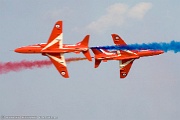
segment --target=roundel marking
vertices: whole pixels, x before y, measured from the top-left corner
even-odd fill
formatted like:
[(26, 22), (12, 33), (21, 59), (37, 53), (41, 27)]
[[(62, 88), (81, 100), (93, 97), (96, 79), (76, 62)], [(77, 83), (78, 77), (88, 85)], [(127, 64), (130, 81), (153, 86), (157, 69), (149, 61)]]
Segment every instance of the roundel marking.
[(54, 26), (59, 29), (61, 27), (59, 26), (61, 25), (57, 24)]
[(65, 74), (64, 70), (62, 73), (61, 71), (61, 75), (65, 75)]
[(124, 73), (123, 72), (123, 76), (126, 76), (128, 74)]
[(119, 40), (119, 37), (117, 36), (116, 35), (115, 40)]

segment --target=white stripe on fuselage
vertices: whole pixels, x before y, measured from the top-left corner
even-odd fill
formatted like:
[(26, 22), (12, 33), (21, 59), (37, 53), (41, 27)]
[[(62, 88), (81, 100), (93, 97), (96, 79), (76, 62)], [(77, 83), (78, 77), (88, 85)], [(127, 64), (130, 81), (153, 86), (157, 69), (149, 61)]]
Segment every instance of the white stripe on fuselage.
[(137, 54), (129, 50), (124, 50), (124, 51), (132, 54), (137, 55)]
[(102, 49), (100, 49), (101, 52), (107, 55), (114, 55), (116, 53), (107, 52)]

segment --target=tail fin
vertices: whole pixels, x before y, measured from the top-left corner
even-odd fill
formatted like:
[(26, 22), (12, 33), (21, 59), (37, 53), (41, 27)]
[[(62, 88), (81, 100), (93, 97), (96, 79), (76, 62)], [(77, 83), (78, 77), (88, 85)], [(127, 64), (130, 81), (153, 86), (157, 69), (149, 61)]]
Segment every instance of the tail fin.
[(90, 61), (92, 61), (92, 57), (91, 57), (88, 45), (89, 43), (89, 39), (90, 35), (86, 35), (82, 41), (77, 43), (76, 44), (76, 45), (81, 46), (87, 48), (87, 50), (82, 52), (86, 58)]
[(126, 46), (127, 45), (124, 41), (119, 35), (115, 34), (111, 34), (114, 44), (119, 45)]
[(75, 44), (78, 45), (88, 47), (89, 41), (89, 39), (90, 35), (86, 35), (82, 41)]

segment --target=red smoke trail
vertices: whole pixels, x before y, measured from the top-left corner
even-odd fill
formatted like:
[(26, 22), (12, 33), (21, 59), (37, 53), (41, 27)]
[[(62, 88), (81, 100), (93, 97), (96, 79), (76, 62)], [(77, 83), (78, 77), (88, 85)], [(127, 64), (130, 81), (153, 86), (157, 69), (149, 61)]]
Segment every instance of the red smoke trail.
[[(31, 61), (23, 60), (19, 62), (10, 62), (0, 63), (0, 74), (5, 74), (9, 72), (15, 71), (16, 72), (20, 71), (24, 69), (30, 69), (37, 68), (41, 68), (46, 66), (47, 67), (53, 64), (52, 63), (50, 60), (39, 60)], [(68, 63), (82, 60), (86, 60), (86, 58), (67, 58), (66, 61)]]

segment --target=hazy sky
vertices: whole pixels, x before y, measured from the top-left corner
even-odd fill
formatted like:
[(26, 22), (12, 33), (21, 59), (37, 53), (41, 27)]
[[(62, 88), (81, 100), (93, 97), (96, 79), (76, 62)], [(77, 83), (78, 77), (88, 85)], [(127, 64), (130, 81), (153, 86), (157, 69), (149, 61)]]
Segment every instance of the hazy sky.
[[(57, 71), (54, 66), (46, 67), (41, 69), (25, 70), (18, 72), (12, 72), (0, 75), (0, 116), (26, 115), (41, 116), (58, 116), (59, 120), (180, 120), (180, 83), (179, 79), (180, 53), (169, 52), (158, 56), (142, 58), (135, 61), (126, 79), (119, 79), (119, 72), (118, 61), (110, 61), (101, 64), (99, 68), (94, 69), (94, 62), (85, 61), (69, 63), (68, 67), (70, 79), (64, 79)], [(119, 34), (128, 44), (138, 43), (161, 42), (169, 42), (172, 40), (180, 41), (180, 17), (179, 13), (180, 9), (178, 0), (134, 0), (133, 2), (129, 0), (125, 1), (121, 0), (55, 0), (0, 0), (0, 62), (28, 60), (40, 60), (49, 58), (39, 55), (28, 55), (15, 53), (11, 50), (21, 46), (46, 42), (56, 21), (63, 20), (64, 26), (64, 43), (73, 44), (82, 40), (86, 34), (90, 34), (90, 46), (109, 45), (113, 45), (111, 38), (111, 33)], [(65, 54), (65, 58), (74, 57), (83, 57), (83, 54)]]

